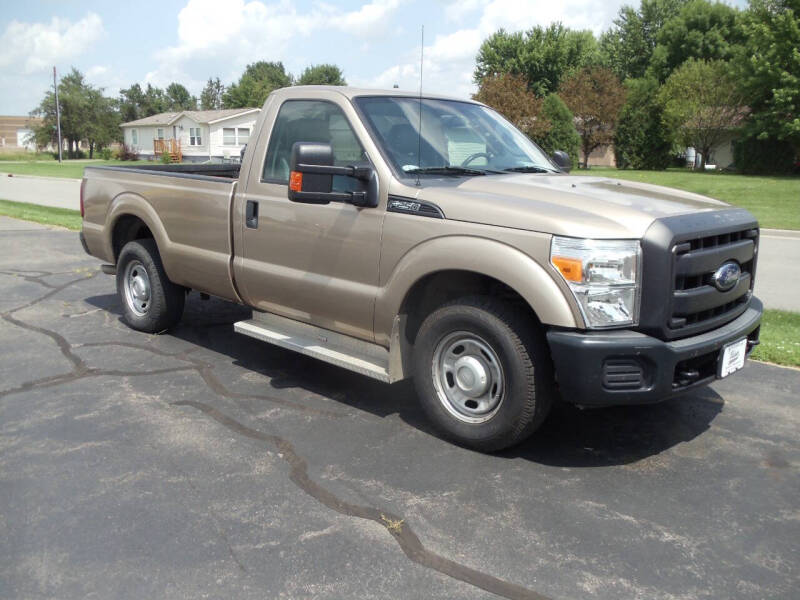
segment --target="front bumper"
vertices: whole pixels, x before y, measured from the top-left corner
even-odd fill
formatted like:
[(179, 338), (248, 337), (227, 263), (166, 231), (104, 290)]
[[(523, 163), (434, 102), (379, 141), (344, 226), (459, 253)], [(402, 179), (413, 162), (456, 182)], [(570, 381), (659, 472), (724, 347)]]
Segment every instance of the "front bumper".
[(747, 310), (736, 319), (716, 329), (694, 336), (669, 342), (637, 332), (628, 330), (593, 332), (550, 330), (547, 335), (561, 395), (565, 401), (584, 406), (597, 406), (654, 403), (709, 383), (717, 378), (720, 349), (728, 343), (748, 337), (748, 354), (758, 342), (763, 303), (753, 296)]

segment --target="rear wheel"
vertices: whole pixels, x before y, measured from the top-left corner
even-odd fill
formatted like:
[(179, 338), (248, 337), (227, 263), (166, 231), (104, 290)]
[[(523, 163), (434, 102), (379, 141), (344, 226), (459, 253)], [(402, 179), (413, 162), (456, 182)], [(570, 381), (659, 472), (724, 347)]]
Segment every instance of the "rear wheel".
[(545, 341), (537, 323), (521, 310), (507, 303), (485, 297), (467, 297), (447, 304), (434, 311), (423, 321), (417, 336), (414, 353), (414, 375), (416, 388), (424, 409), (438, 430), (446, 437), (461, 445), (483, 451), (495, 451), (514, 445), (527, 437), (543, 422), (551, 407), (554, 395), (553, 372)]
[(118, 293), (122, 302), (124, 320), (131, 328), (150, 333), (156, 333), (164, 331), (174, 326), (180, 321), (184, 308), (186, 289), (173, 283), (166, 276), (155, 241), (151, 239), (143, 239), (127, 243), (123, 248), (117, 262), (116, 280)]

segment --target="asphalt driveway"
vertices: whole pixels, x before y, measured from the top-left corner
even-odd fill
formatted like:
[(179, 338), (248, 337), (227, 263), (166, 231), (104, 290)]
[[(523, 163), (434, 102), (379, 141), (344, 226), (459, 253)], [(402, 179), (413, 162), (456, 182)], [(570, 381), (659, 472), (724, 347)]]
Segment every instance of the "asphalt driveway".
[(168, 335), (152, 336), (131, 331), (120, 322), (113, 278), (99, 274), (98, 262), (82, 253), (76, 233), (0, 218), (0, 598), (608, 598), (794, 598), (800, 585), (800, 407), (800, 371), (750, 362), (743, 373), (687, 397), (654, 406), (585, 411), (559, 406), (536, 438), (510, 452), (490, 457), (454, 447), (431, 436), (408, 383), (387, 386), (233, 333), (231, 324), (248, 314), (243, 308), (190, 294), (183, 324)]

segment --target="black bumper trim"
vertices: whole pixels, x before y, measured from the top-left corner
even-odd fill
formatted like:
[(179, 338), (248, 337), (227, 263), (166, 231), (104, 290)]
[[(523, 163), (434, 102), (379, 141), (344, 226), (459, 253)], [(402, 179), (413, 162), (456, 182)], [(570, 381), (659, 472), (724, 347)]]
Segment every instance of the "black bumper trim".
[(91, 254), (85, 239), (85, 238), (83, 231), (79, 232), (79, 238), (82, 246), (84, 250), (87, 254)]
[[(709, 360), (716, 364), (716, 356), (724, 345), (747, 336), (750, 350), (757, 343), (763, 307), (759, 300), (753, 296), (746, 311), (736, 319), (716, 329), (694, 336), (672, 341), (664, 341), (639, 332), (628, 330), (597, 332), (583, 332), (554, 329), (546, 332), (561, 393), (564, 400), (579, 405), (594, 406), (655, 403), (711, 382), (715, 379), (716, 369), (710, 375), (707, 370)], [(617, 361), (621, 359), (632, 359), (642, 366), (644, 373), (640, 388), (633, 390), (609, 389), (604, 384), (604, 365), (608, 360)], [(683, 377), (676, 375), (676, 368), (694, 361), (705, 362), (706, 371), (699, 372), (697, 377), (687, 382)]]

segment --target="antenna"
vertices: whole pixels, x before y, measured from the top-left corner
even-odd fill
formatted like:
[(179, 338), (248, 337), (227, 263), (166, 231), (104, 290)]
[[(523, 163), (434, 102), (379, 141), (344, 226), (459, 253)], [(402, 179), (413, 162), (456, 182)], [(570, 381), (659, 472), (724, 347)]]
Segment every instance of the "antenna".
[(421, 137), (423, 120), (422, 113), (423, 108), (422, 97), (422, 81), (423, 69), (424, 47), (424, 25), (421, 25), (421, 38), (420, 61), (419, 95), (419, 114), (418, 137), (417, 175), (416, 184), (419, 188), (420, 184), (419, 169), (423, 168), (421, 162), (421, 143), (422, 135)]

